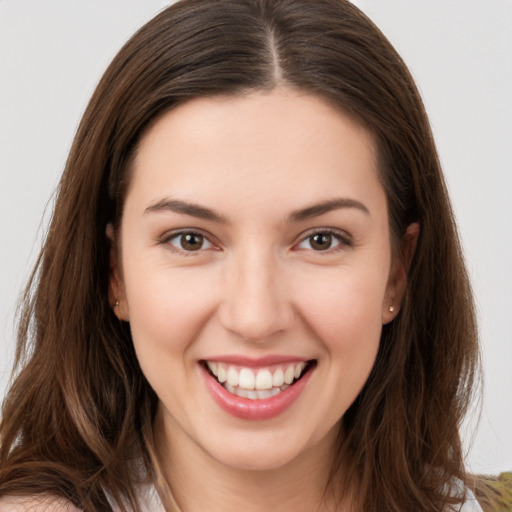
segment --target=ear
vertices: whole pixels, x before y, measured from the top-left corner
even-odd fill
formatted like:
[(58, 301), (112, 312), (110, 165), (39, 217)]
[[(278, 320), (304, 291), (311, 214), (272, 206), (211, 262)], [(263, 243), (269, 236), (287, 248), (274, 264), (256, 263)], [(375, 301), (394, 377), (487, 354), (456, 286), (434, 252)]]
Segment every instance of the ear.
[(400, 243), (400, 249), (397, 255), (394, 257), (388, 282), (382, 312), (382, 323), (386, 324), (392, 321), (398, 314), (400, 307), (406, 288), (407, 280), (407, 276), (416, 248), (420, 231), (420, 227), (419, 223), (411, 223), (408, 227)]
[(118, 258), (117, 242), (115, 238), (115, 232), (112, 224), (110, 222), (106, 228), (106, 236), (109, 241), (110, 248), (109, 253), (109, 267), (110, 265), (109, 280), (108, 295), (109, 301), (114, 313), (118, 319), (128, 321), (129, 319), (128, 308), (120, 264)]

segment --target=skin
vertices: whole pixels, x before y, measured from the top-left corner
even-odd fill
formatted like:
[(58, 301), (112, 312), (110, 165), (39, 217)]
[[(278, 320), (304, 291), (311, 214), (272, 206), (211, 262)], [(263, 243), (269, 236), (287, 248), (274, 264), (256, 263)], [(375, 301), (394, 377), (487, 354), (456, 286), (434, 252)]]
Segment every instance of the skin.
[[(280, 87), (268, 92), (256, 92), (243, 96), (194, 99), (162, 115), (141, 138), (118, 234), (108, 233), (113, 242), (111, 289), (118, 317), (129, 322), (142, 371), (161, 400), (154, 433), (162, 469), (178, 503), (185, 511), (275, 510), (334, 510), (333, 501), (322, 502), (340, 419), (361, 390), (375, 362), (382, 326), (396, 317), (405, 284), (405, 268), (392, 254), (386, 197), (378, 176), (375, 143), (371, 134), (318, 97)], [(233, 418), (216, 404), (206, 387), (199, 362), (227, 354), (254, 357), (278, 354), (317, 361), (309, 381), (297, 401), (280, 416), (260, 422)], [(219, 219), (205, 218), (161, 207), (168, 200), (191, 203), (213, 211)], [(340, 198), (353, 201), (308, 218), (296, 218), (299, 210)], [(177, 230), (201, 234), (205, 243), (197, 250), (184, 250)], [(327, 250), (313, 245), (312, 235), (333, 231)], [(411, 254), (417, 235), (417, 226), (411, 226), (401, 246)]]

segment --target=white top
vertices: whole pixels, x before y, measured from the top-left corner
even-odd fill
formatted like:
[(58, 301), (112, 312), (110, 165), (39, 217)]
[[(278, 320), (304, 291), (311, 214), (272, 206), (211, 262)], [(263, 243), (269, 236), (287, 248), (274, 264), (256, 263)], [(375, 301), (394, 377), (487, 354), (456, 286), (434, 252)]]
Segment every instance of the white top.
[[(80, 510), (62, 501), (56, 502), (54, 500), (41, 502), (40, 500), (28, 502), (24, 499), (20, 498), (0, 498), (1, 512), (49, 512), (50, 509), (53, 512), (81, 512)], [(154, 485), (147, 485), (140, 488), (140, 504), (144, 512), (181, 512), (177, 506), (175, 510), (169, 511), (165, 510)], [(464, 502), (460, 507), (459, 512), (483, 512), (472, 492), (468, 489), (466, 492), (466, 498)], [(119, 512), (120, 510), (116, 504), (110, 503), (114, 512)]]
[(460, 509), (460, 512), (483, 512), (483, 511), (471, 490), (468, 489), (466, 492), (466, 499)]
[[(142, 486), (139, 491), (139, 500), (142, 512), (181, 512), (176, 504), (176, 510), (166, 511), (161, 501), (156, 489), (153, 484)], [(113, 512), (120, 512), (120, 509), (117, 504), (113, 502), (109, 499), (110, 504), (112, 508)], [(125, 503), (125, 508), (129, 509), (128, 508)]]
[[(139, 496), (140, 496), (141, 507), (144, 512), (166, 512), (155, 488), (153, 485), (149, 485), (142, 488)], [(459, 510), (459, 512), (483, 512), (483, 511), (471, 490), (467, 489), (466, 492), (466, 498)], [(176, 504), (176, 509), (168, 512), (181, 512), (178, 506)], [(113, 506), (113, 512), (119, 512), (120, 510), (117, 506)]]

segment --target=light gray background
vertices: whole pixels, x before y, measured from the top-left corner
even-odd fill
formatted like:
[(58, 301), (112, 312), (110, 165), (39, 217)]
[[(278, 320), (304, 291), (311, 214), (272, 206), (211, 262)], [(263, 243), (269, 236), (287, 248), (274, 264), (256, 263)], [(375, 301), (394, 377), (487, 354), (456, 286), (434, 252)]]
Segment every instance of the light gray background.
[[(486, 384), (483, 413), (475, 436), (473, 429), (478, 416), (474, 413), (464, 433), (469, 452), (468, 465), (475, 472), (494, 473), (512, 469), (512, 107), (512, 1), (506, 0), (353, 0), (383, 30), (408, 63), (420, 87), (430, 116), (457, 217), (477, 300), (485, 365)], [(13, 315), (17, 297), (36, 256), (45, 224), (41, 219), (46, 207), (46, 220), (51, 209), (50, 197), (56, 185), (81, 114), (101, 74), (115, 53), (134, 30), (169, 2), (161, 0), (0, 0), (0, 397), (4, 394), (14, 350)]]

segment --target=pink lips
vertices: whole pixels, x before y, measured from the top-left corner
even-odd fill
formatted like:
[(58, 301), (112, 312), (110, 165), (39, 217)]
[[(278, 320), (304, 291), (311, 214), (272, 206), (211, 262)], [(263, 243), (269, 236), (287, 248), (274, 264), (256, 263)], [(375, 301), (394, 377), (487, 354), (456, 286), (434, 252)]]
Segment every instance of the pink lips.
[[(311, 375), (312, 371), (308, 371), (297, 381), (285, 390), (275, 396), (263, 399), (253, 400), (237, 396), (229, 392), (201, 365), (202, 373), (208, 388), (217, 404), (225, 411), (235, 417), (246, 420), (267, 420), (278, 416), (286, 410), (298, 399), (308, 382)], [(257, 361), (257, 366), (263, 366), (271, 364), (277, 364), (286, 360), (286, 358), (273, 357), (271, 358), (265, 358)], [(245, 366), (256, 366), (256, 361), (242, 361), (238, 358), (222, 358), (222, 361), (229, 363), (241, 363)]]
[(281, 355), (264, 356), (257, 358), (250, 358), (233, 355), (226, 355), (207, 359), (210, 361), (215, 361), (247, 367), (260, 367), (269, 366), (282, 363), (308, 361), (308, 358), (293, 357)]

